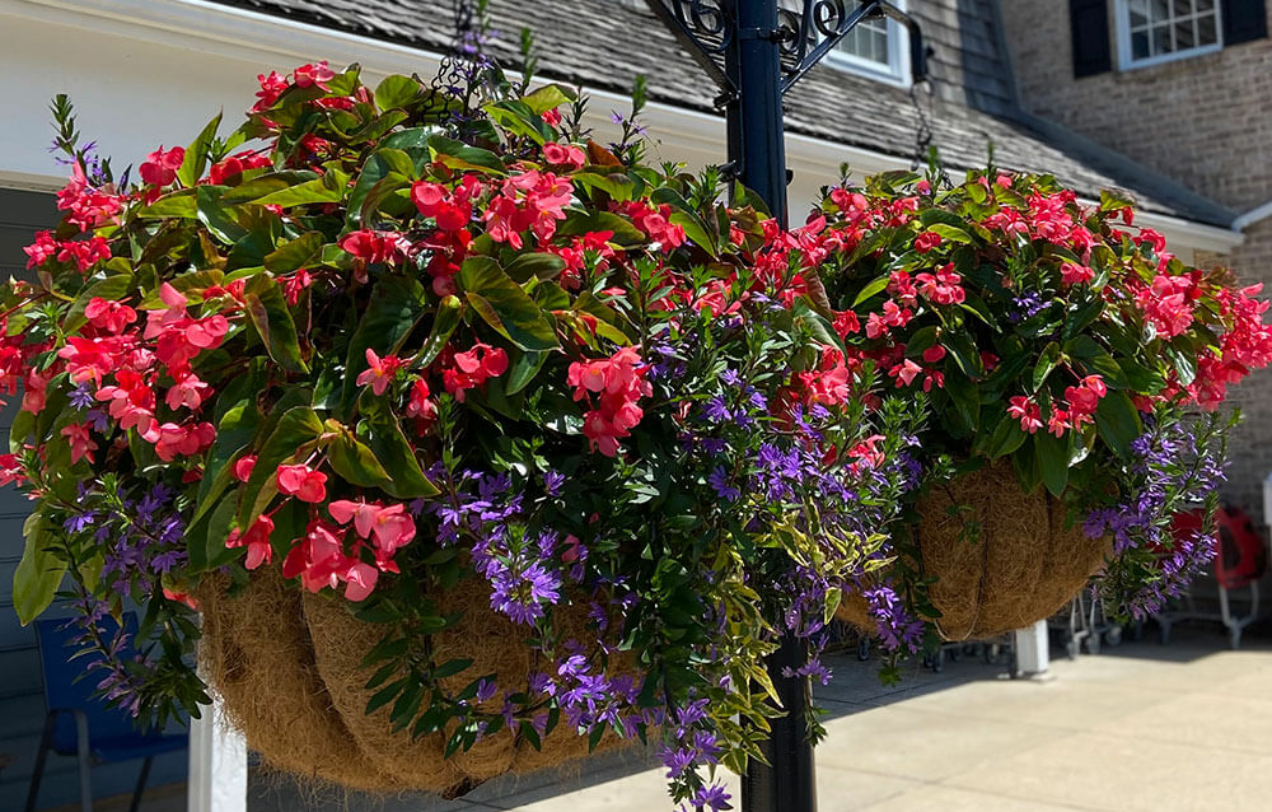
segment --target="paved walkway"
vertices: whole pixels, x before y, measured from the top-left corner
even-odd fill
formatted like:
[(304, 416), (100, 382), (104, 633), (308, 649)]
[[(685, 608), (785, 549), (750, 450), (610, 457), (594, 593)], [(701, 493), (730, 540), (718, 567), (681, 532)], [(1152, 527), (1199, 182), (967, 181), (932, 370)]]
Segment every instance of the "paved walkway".
[[(819, 697), (829, 711), (827, 740), (816, 751), (820, 812), (1074, 812), (1266, 812), (1272, 809), (1272, 634), (1253, 635), (1238, 652), (1228, 651), (1216, 627), (1182, 628), (1171, 645), (1160, 646), (1153, 637), (1072, 661), (1053, 661), (1054, 679), (1046, 683), (1002, 679), (1003, 668), (968, 659), (947, 663), (941, 674), (915, 668), (898, 687), (883, 688), (878, 681), (875, 663), (859, 663), (850, 655), (833, 659), (837, 679)], [(370, 801), (355, 795), (318, 799), (277, 778), (253, 778), (250, 812), (667, 812), (671, 809), (656, 760), (644, 752), (594, 758), (572, 774), (550, 773), (493, 782), (452, 803), (408, 797)], [(148, 812), (179, 812), (184, 806), (179, 788), (159, 788), (141, 807)]]
[[(826, 724), (830, 735), (817, 752), (819, 812), (962, 812), (1062, 812), (1066, 810), (1106, 810), (1110, 812), (1262, 812), (1272, 809), (1272, 646), (1254, 640), (1238, 652), (1224, 650), (1221, 636), (1192, 633), (1163, 648), (1156, 642), (1128, 643), (1097, 656), (1053, 663), (1054, 680), (1042, 683), (997, 679), (994, 668), (977, 662), (948, 663), (940, 676), (922, 672), (894, 691), (868, 687), (869, 672), (854, 662), (839, 662), (838, 687), (821, 698), (835, 717)], [(513, 798), (489, 799), (490, 808), (534, 812), (641, 812), (668, 808), (660, 772), (652, 770), (524, 804)]]

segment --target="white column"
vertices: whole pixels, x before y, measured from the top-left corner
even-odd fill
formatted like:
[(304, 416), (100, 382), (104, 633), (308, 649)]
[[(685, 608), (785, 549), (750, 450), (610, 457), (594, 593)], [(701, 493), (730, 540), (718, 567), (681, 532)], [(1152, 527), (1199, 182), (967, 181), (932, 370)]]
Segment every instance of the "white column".
[(203, 719), (191, 720), (190, 738), (187, 812), (247, 812), (247, 747), (244, 737), (231, 726), (225, 716), (220, 699), (214, 699), (214, 704), (204, 709)]
[(1030, 627), (1014, 632), (1017, 667), (1017, 676), (1034, 677), (1047, 674), (1049, 670), (1049, 645), (1047, 624), (1045, 620), (1040, 620)]

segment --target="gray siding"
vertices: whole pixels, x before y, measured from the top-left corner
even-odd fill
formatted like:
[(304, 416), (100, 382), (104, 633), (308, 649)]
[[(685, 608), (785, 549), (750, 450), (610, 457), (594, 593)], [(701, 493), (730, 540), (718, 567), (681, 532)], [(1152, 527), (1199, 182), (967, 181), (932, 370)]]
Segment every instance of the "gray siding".
[[(45, 714), (40, 671), (33, 627), (22, 628), (12, 607), (13, 574), (23, 550), (22, 525), (28, 512), (26, 500), (12, 485), (0, 489), (0, 753), (15, 756), (15, 763), (0, 772), (0, 810), (22, 810)], [(58, 216), (50, 194), (0, 189), (0, 280), (11, 276), (30, 278), (22, 247), (31, 243), (35, 231), (54, 226)], [(39, 808), (44, 809), (75, 803), (79, 795), (74, 759), (50, 755), (41, 791)], [(93, 770), (94, 795), (100, 799), (132, 790), (141, 762), (99, 766)], [(177, 753), (157, 758), (151, 777), (152, 787), (184, 779), (186, 754)], [(7, 452), (8, 431), (20, 401), (14, 397), (0, 412), (0, 437)]]

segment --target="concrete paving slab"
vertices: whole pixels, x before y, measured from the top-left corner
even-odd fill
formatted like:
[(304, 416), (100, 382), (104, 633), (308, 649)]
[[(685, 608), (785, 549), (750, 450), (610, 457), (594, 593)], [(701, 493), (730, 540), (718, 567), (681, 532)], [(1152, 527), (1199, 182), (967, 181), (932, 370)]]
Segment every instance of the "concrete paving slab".
[(992, 795), (981, 792), (966, 791), (946, 786), (923, 785), (917, 788), (865, 808), (866, 812), (1073, 812), (1081, 807), (1054, 804), (1017, 798)]

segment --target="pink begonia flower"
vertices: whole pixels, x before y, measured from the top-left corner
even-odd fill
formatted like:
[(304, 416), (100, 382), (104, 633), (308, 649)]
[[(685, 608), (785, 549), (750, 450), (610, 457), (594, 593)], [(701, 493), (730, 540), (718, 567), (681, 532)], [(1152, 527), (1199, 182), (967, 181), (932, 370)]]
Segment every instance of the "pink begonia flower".
[(92, 439), (87, 425), (70, 424), (61, 429), (61, 435), (67, 439), (71, 450), (71, 461), (73, 465), (81, 459), (86, 459), (91, 463), (95, 462), (93, 452), (97, 450), (98, 446)]
[(264, 564), (269, 564), (272, 560), (273, 549), (270, 541), (270, 537), (274, 529), (274, 522), (267, 516), (259, 516), (247, 533), (243, 533), (238, 529), (232, 530), (225, 542), (227, 548), (236, 548), (246, 546), (248, 551), (245, 566), (249, 570), (253, 570)]
[(123, 303), (107, 300), (100, 297), (93, 297), (85, 308), (84, 314), (91, 324), (110, 333), (115, 334), (122, 332), (127, 325), (136, 321), (137, 313), (133, 308)]
[(1015, 396), (1010, 399), (1010, 405), (1007, 412), (1009, 416), (1020, 421), (1022, 430), (1030, 434), (1035, 434), (1042, 425), (1040, 407), (1025, 396)]
[(325, 483), (327, 479), (326, 474), (314, 470), (304, 464), (280, 465), (277, 471), (276, 478), (279, 491), (288, 495), (293, 495), (302, 501), (312, 503), (320, 503), (326, 499)]
[(1083, 283), (1088, 283), (1094, 279), (1095, 273), (1091, 268), (1072, 262), (1066, 262), (1061, 266), (1062, 282), (1067, 285), (1073, 285)]
[(335, 500), (327, 507), (331, 515), (339, 524), (347, 524), (351, 519), (359, 537), (366, 539), (374, 538), (376, 547), (386, 556), (392, 556), (397, 549), (409, 543), (414, 537), (416, 530), (414, 521), (401, 503), (386, 507), (378, 503), (356, 502), (345, 500)]
[(374, 394), (378, 396), (383, 395), (385, 391), (392, 381), (396, 373), (401, 367), (403, 362), (395, 356), (387, 356), (380, 358), (370, 347), (365, 350), (365, 357), (369, 368), (358, 375), (355, 383), (359, 386), (370, 385)]
[(345, 598), (351, 601), (358, 602), (366, 599), (375, 588), (378, 578), (379, 572), (376, 568), (361, 561), (354, 561), (345, 571), (342, 578), (346, 583)]
[(258, 458), (257, 455), (248, 454), (238, 459), (234, 465), (234, 476), (240, 481), (245, 483), (249, 481)]
[(139, 169), (139, 176), (144, 183), (158, 187), (167, 186), (174, 181), (185, 157), (185, 150), (181, 147), (177, 147), (165, 152), (161, 146), (156, 150), (148, 155), (146, 161), (142, 163)]

